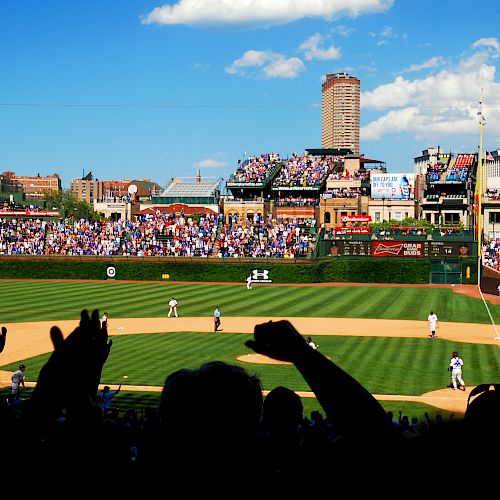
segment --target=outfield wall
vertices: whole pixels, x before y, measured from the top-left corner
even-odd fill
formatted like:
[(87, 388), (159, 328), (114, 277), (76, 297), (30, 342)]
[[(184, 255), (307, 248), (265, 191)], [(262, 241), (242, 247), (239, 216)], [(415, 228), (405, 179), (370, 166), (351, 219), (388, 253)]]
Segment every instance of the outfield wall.
[[(425, 284), (432, 283), (431, 270), (434, 262), (428, 258), (412, 258), (330, 257), (315, 260), (237, 259), (206, 259), (146, 257), (60, 257), (28, 256), (0, 256), (0, 279), (30, 279), (121, 280), (219, 282), (243, 283), (250, 274), (256, 269), (258, 274), (267, 271), (267, 278), (274, 283), (312, 283), (331, 282)], [(460, 263), (462, 270), (461, 282), (465, 284), (477, 284), (477, 259), (463, 259)], [(446, 259), (440, 259), (438, 262), (446, 266)]]

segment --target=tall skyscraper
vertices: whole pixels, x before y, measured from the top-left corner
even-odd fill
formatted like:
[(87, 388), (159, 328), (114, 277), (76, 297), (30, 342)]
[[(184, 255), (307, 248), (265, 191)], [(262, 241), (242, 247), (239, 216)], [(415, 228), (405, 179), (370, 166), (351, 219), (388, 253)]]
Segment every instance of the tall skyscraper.
[(326, 75), (326, 80), (322, 85), (322, 148), (350, 148), (354, 154), (360, 152), (359, 136), (360, 124), (360, 80), (346, 73), (334, 73)]

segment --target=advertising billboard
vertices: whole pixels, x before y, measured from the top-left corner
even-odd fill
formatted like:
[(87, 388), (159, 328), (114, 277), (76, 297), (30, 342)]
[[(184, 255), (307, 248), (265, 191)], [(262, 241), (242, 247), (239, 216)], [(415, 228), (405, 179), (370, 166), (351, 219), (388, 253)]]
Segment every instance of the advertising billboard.
[(371, 173), (371, 195), (372, 199), (379, 199), (410, 200), (414, 200), (414, 174), (397, 173), (391, 174), (375, 174)]
[(358, 241), (352, 240), (328, 240), (325, 250), (330, 256), (361, 256), (384, 257), (458, 257), (465, 258), (478, 255), (472, 243), (453, 241), (393, 241), (389, 240), (377, 241), (362, 240)]

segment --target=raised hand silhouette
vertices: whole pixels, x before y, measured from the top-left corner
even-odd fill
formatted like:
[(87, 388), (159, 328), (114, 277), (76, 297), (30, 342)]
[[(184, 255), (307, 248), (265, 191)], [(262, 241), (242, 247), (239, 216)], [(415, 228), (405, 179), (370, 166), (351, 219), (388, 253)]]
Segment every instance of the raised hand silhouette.
[(279, 321), (270, 321), (266, 323), (256, 325), (254, 329), (254, 340), (245, 341), (245, 345), (256, 352), (281, 361), (285, 361), (294, 363), (304, 354), (310, 349), (306, 341), (287, 319)]
[[(322, 457), (315, 460), (315, 492), (327, 491), (331, 484), (331, 471), (335, 471), (335, 491), (339, 497), (354, 498), (366, 494), (365, 484), (370, 484), (370, 495), (376, 490), (375, 483), (376, 478), (384, 486), (379, 493), (392, 498), (387, 492), (399, 488), (400, 471), (387, 469), (386, 465), (393, 455), (398, 452), (401, 439), (394, 430), (392, 424), (386, 417), (385, 410), (363, 385), (316, 349), (311, 348), (303, 337), (288, 320), (279, 320), (256, 325), (254, 329), (254, 339), (244, 343), (256, 352), (276, 359), (293, 363), (313, 392), (326, 414), (337, 440), (337, 446), (327, 451), (316, 449), (317, 457)], [(298, 497), (296, 470), (292, 468), (286, 472), (275, 488), (281, 494), (286, 491)], [(312, 494), (309, 481), (303, 494)], [(358, 481), (361, 474), (363, 481)]]
[(30, 401), (31, 410), (39, 414), (43, 414), (50, 419), (54, 417), (64, 409), (69, 411), (74, 410), (73, 417), (85, 417), (89, 411), (93, 411), (93, 404), (97, 393), (103, 366), (107, 359), (113, 342), (108, 339), (107, 330), (100, 325), (99, 310), (95, 309), (90, 316), (87, 310), (82, 310), (80, 324), (65, 339), (59, 327), (54, 326), (49, 330), (54, 349), (49, 359), (40, 372), (37, 383)]
[(254, 340), (245, 341), (245, 345), (256, 352), (278, 360), (292, 362), (300, 372), (314, 393), (328, 416), (333, 422), (336, 430), (343, 435), (359, 436), (367, 434), (371, 437), (384, 435), (393, 431), (386, 418), (385, 410), (364, 386), (317, 350), (311, 348), (303, 337), (288, 320), (278, 320), (256, 325), (254, 329)]
[(0, 342), (0, 354), (4, 349), (6, 341), (6, 337), (7, 331), (6, 327), (2, 327), (1, 329)]

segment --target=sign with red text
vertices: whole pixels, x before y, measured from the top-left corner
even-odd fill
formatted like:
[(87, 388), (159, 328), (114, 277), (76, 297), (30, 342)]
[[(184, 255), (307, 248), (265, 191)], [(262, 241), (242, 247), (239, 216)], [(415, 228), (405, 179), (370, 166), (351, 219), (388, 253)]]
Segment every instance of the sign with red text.
[(423, 242), (407, 242), (385, 241), (379, 241), (375, 242), (372, 242), (372, 257), (422, 257), (424, 254), (424, 247)]
[(351, 222), (371, 222), (372, 220), (371, 216), (367, 215), (342, 215), (340, 219), (340, 222), (344, 223)]

